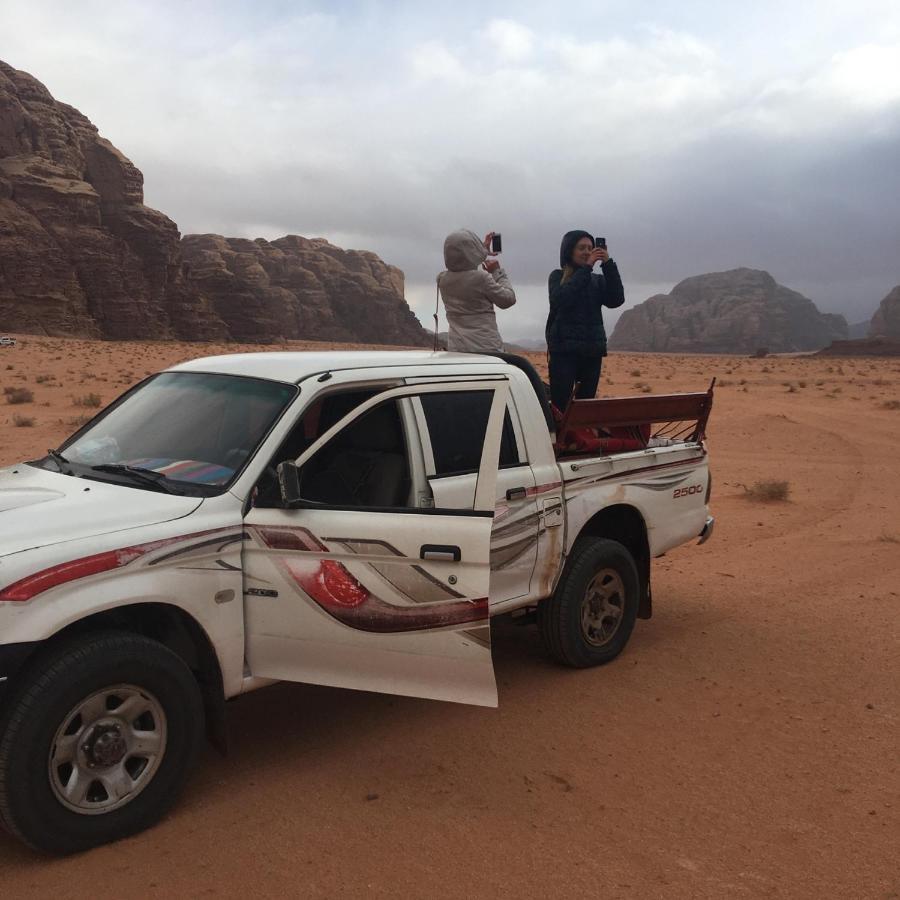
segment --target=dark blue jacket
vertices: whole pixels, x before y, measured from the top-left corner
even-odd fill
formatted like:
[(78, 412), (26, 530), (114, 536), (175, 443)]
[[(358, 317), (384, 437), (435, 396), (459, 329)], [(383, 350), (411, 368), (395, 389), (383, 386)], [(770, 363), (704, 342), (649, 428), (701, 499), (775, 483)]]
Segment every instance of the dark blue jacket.
[(566, 353), (582, 356), (607, 356), (607, 341), (601, 311), (602, 306), (616, 308), (624, 303), (624, 290), (616, 263), (610, 260), (602, 264), (602, 274), (593, 274), (589, 266), (578, 267), (566, 283), (562, 283), (563, 269), (554, 270), (549, 277), (549, 296), (550, 308), (545, 333), (549, 352)]

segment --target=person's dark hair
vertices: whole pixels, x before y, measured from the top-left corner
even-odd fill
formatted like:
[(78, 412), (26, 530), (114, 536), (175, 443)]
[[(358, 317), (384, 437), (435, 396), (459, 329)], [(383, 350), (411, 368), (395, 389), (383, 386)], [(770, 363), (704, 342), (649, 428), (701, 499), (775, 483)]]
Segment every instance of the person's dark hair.
[(575, 230), (567, 232), (563, 237), (560, 246), (560, 267), (562, 270), (562, 283), (564, 283), (573, 275), (575, 268), (571, 262), (571, 257), (575, 247), (582, 238), (587, 237), (593, 242), (593, 236), (588, 232), (581, 230)]

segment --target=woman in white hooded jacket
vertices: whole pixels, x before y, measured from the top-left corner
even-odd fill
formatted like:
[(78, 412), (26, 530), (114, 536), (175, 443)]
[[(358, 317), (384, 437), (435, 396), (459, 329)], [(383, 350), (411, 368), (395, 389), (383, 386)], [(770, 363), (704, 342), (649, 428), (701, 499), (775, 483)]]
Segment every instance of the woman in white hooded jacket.
[(446, 270), (439, 275), (437, 281), (446, 312), (449, 330), (448, 350), (470, 352), (502, 352), (502, 341), (497, 327), (494, 306), (505, 309), (514, 305), (516, 301), (515, 293), (508, 277), (496, 259), (488, 259), (491, 233), (482, 241), (473, 231), (462, 229), (448, 235), (444, 243), (444, 258)]

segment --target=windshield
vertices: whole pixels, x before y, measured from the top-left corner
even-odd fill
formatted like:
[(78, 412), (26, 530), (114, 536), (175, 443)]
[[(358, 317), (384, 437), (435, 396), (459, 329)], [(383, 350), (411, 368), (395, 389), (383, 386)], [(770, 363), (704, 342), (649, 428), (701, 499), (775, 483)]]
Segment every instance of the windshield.
[(62, 471), (67, 463), (72, 474), (146, 488), (172, 486), (173, 492), (207, 495), (220, 492), (232, 481), (298, 391), (297, 386), (273, 381), (224, 375), (175, 372), (158, 374), (124, 397), (106, 413), (59, 449), (63, 457), (50, 455), (40, 464)]

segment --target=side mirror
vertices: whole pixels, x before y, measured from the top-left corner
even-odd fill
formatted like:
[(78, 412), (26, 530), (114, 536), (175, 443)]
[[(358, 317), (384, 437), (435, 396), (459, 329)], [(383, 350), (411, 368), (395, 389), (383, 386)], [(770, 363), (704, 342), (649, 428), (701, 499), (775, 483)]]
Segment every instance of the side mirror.
[(293, 461), (284, 461), (279, 464), (276, 469), (281, 497), (285, 508), (296, 508), (302, 505), (300, 493), (299, 470)]

